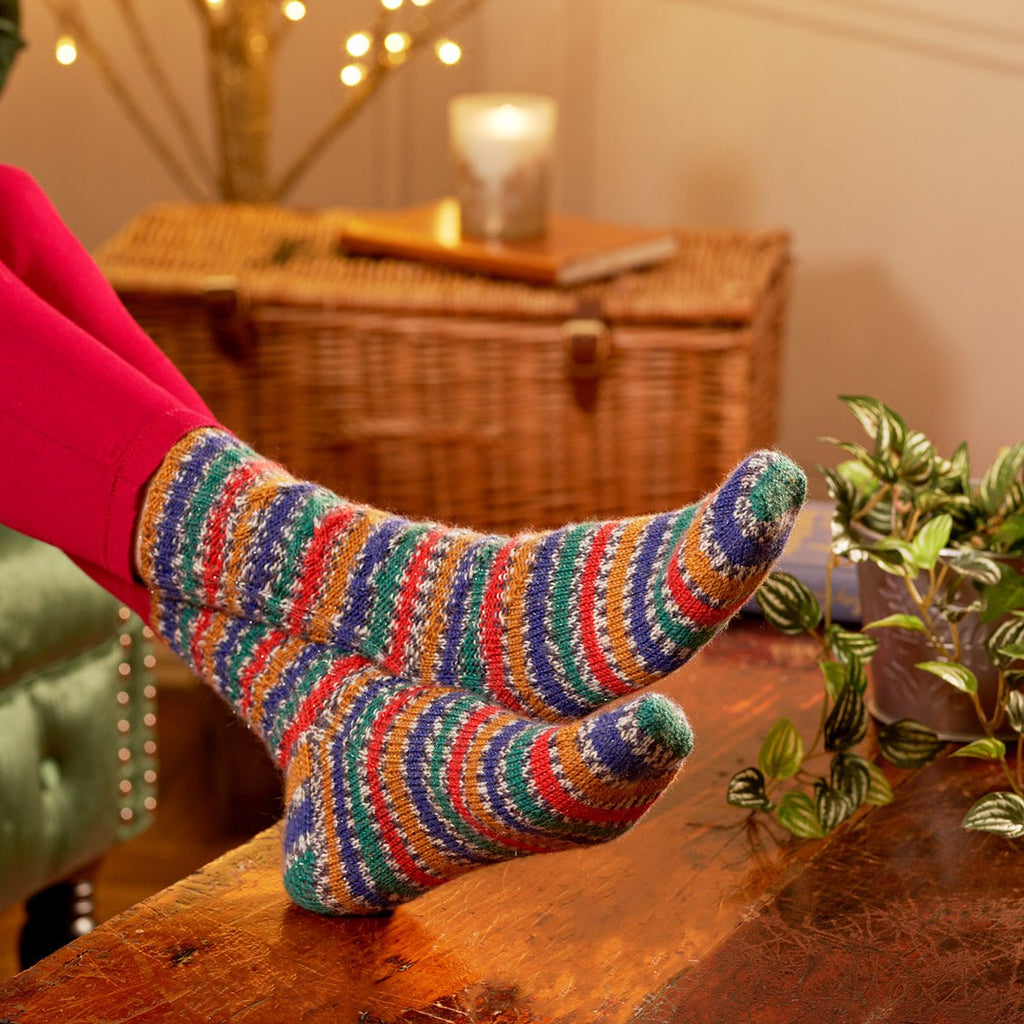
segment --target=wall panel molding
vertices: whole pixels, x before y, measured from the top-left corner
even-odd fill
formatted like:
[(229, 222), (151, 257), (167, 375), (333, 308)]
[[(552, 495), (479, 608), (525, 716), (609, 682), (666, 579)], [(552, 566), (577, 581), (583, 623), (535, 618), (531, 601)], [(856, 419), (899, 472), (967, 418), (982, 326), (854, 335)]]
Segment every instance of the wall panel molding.
[(1009, 6), (996, 0), (974, 0), (968, 13), (963, 13), (963, 5), (936, 0), (928, 9), (908, 2), (876, 0), (663, 0), (772, 22), (798, 30), (826, 34), (870, 46), (896, 50), (921, 58), (963, 65), (1005, 75), (1024, 78), (1024, 5)]

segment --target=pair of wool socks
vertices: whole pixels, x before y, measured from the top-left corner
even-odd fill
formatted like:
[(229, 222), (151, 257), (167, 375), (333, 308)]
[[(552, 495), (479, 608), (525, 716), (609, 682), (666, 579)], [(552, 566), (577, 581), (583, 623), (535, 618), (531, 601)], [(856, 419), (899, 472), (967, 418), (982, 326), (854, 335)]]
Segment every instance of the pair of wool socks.
[(478, 865), (518, 855), (607, 840), (634, 824), (666, 786), (693, 743), (683, 712), (660, 694), (643, 694), (605, 709), (687, 661), (746, 601), (780, 553), (805, 493), (804, 476), (788, 459), (771, 451), (752, 454), (706, 501), (674, 513), (505, 538), (407, 520), (346, 501), (313, 484), (295, 479), (224, 432), (200, 430), (174, 447), (149, 489), (140, 525), (140, 567), (154, 597), (154, 624), (262, 736), (287, 777), (286, 888), (298, 904), (329, 914), (380, 911)]

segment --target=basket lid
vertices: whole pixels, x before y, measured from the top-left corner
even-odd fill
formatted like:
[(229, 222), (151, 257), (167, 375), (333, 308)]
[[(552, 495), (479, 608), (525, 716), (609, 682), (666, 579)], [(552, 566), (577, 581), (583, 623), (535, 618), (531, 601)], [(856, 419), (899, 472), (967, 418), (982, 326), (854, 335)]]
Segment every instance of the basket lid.
[(296, 211), (270, 205), (160, 204), (142, 212), (94, 254), (104, 273), (121, 294), (201, 295), (213, 287), (233, 287), (256, 303), (319, 308), (399, 311), (411, 314), (561, 320), (595, 309), (610, 323), (738, 324), (754, 319), (772, 284), (788, 262), (789, 236), (783, 231), (682, 230), (677, 256), (660, 265), (570, 289), (539, 286), (475, 275), (410, 260), (347, 256), (338, 249), (342, 228), (355, 212), (338, 208), (318, 211)]

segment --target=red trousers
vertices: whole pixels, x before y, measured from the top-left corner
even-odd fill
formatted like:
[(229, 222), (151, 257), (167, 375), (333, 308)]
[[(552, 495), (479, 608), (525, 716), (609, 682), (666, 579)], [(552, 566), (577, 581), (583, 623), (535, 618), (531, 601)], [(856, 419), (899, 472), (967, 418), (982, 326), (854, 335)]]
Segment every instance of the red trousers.
[(61, 548), (104, 587), (148, 619), (149, 594), (132, 573), (135, 523), (146, 485), (171, 447), (186, 433), (203, 426), (217, 426), (217, 419), (164, 355), (131, 319), (87, 253), (79, 246), (34, 182), (21, 171), (0, 166), (0, 523)]

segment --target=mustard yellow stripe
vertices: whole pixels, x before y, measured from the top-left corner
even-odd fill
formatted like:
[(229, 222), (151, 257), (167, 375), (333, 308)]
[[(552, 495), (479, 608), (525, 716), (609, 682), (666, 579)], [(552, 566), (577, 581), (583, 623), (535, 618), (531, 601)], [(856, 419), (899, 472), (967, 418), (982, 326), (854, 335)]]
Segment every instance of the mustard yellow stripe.
[[(624, 591), (628, 576), (630, 558), (641, 536), (654, 517), (642, 517), (628, 522), (617, 541), (617, 546), (609, 573), (607, 592), (607, 627), (609, 639), (618, 674), (638, 688), (652, 681), (656, 676), (645, 669), (635, 657), (630, 641), (631, 632), (626, 623)], [(640, 585), (644, 585), (645, 581), (635, 581)]]
[(333, 547), (325, 577), (321, 584), (306, 631), (310, 639), (320, 642), (330, 642), (333, 637), (334, 617), (343, 606), (346, 596), (353, 566), (373, 530), (387, 518), (387, 514), (368, 507), (359, 507), (356, 517), (345, 529), (339, 543)]
[[(266, 463), (268, 469), (261, 472), (242, 493), (242, 507), (238, 515), (225, 525), (226, 529), (223, 541), (226, 546), (224, 567), (218, 590), (230, 603), (230, 610), (238, 610), (242, 603), (241, 580), (246, 570), (251, 567), (251, 559), (258, 529), (257, 520), (269, 507), (278, 496), (282, 485), (294, 482), (294, 478), (273, 463)], [(243, 467), (240, 471), (245, 472), (248, 467)]]
[(405, 741), (420, 717), (438, 697), (437, 691), (428, 691), (414, 698), (404, 706), (392, 722), (384, 739), (382, 758), (384, 785), (389, 808), (399, 824), (403, 842), (414, 860), (424, 866), (429, 873), (443, 878), (450, 873), (451, 863), (438, 849), (429, 832), (424, 828), (415, 811), (415, 798), (410, 791), (403, 755)]
[(434, 585), (425, 614), (419, 657), (421, 668), (419, 677), (426, 685), (434, 685), (438, 650), (450, 614), (449, 599), (455, 583), (455, 574), (459, 563), (467, 550), (477, 538), (467, 532), (452, 543), (437, 571)]
[(526, 596), (535, 552), (543, 537), (533, 536), (518, 541), (509, 561), (501, 603), (506, 623), (502, 646), (507, 653), (511, 688), (515, 691), (523, 706), (536, 715), (544, 716), (549, 710), (537, 692), (527, 673), (527, 653), (525, 627)]
[(144, 579), (152, 579), (155, 575), (153, 557), (157, 548), (159, 519), (167, 499), (167, 495), (179, 469), (181, 462), (202, 439), (203, 431), (193, 431), (178, 441), (169, 451), (148, 486), (139, 522), (140, 546), (140, 570)]

